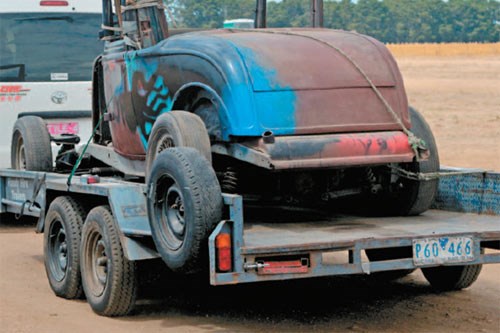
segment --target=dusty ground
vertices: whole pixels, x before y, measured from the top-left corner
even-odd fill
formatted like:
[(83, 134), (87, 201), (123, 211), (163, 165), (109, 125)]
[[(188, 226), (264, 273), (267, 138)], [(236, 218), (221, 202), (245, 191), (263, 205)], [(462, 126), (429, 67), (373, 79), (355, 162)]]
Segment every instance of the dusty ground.
[(34, 234), (32, 223), (18, 227), (14, 221), (0, 221), (0, 332), (32, 332), (43, 333), (72, 332), (196, 332), (344, 332), (487, 332), (498, 333), (500, 329), (500, 265), (486, 265), (477, 283), (465, 291), (435, 294), (418, 271), (397, 282), (384, 283), (364, 278), (344, 278), (286, 283), (217, 288), (213, 289), (202, 288), (176, 292), (154, 301), (142, 302), (132, 316), (126, 318), (110, 319), (95, 315), (85, 301), (67, 301), (54, 296), (46, 280), (42, 254), (43, 236)]
[(442, 165), (500, 170), (500, 55), (495, 56), (461, 57), (401, 57), (397, 59), (403, 74), (410, 104), (422, 112), (429, 123), (435, 135), (441, 159)]
[[(500, 332), (500, 265), (486, 265), (478, 281), (469, 289), (459, 292), (435, 294), (418, 271), (395, 283), (383, 283), (363, 278), (306, 281), (304, 282), (241, 286), (229, 288), (178, 290), (174, 295), (161, 297), (154, 301), (143, 302), (131, 317), (116, 319), (103, 318), (95, 315), (84, 301), (67, 301), (54, 296), (46, 280), (42, 254), (42, 236), (34, 234), (32, 222), (19, 226), (14, 222), (3, 218), (0, 222), (0, 332), (165, 332), (185, 332), (290, 331), (417, 332)], [(456, 166), (477, 167), (500, 170), (500, 57), (449, 58), (399, 58), (411, 104), (423, 112), (435, 132), (443, 164)]]

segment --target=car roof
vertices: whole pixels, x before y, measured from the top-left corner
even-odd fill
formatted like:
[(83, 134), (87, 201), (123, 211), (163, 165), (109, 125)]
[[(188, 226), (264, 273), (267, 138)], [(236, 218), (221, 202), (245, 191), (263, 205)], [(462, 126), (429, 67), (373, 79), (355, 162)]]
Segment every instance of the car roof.
[(55, 13), (102, 13), (102, 0), (28, 0), (6, 1), (5, 0), (0, 2), (0, 13), (42, 13), (46, 12)]

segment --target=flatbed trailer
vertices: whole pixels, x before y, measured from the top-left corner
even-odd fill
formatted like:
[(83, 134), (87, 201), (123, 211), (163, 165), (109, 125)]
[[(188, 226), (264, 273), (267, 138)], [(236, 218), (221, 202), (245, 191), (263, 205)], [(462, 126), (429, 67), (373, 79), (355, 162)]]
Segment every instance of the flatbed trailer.
[[(446, 169), (450, 176), (441, 178), (435, 208), (419, 216), (409, 217), (368, 217), (344, 215), (330, 215), (320, 211), (278, 207), (246, 206), (244, 215), (242, 196), (231, 194), (222, 194), (228, 218), (219, 223), (209, 238), (209, 250), (210, 284), (218, 285), (354, 274), (368, 274), (387, 271), (410, 271), (414, 269), (447, 265), (471, 265), (500, 263), (500, 174), (480, 170)], [(51, 202), (57, 197), (68, 196), (85, 203), (89, 209), (99, 205), (110, 205), (114, 226), (118, 231), (124, 256), (130, 261), (147, 260), (160, 257), (152, 241), (147, 209), (147, 188), (143, 183), (111, 178), (86, 175), (74, 177), (71, 186), (67, 186), (68, 174), (63, 174), (8, 170), (0, 170), (0, 217), (5, 213), (38, 217), (36, 232), (43, 232), (46, 212)], [(217, 237), (223, 233), (230, 234), (231, 268), (222, 272), (218, 264)], [(434, 242), (442, 246), (449, 241), (461, 242), (461, 255), (449, 256), (433, 255), (434, 248), (425, 246)], [(365, 252), (383, 248), (386, 253), (397, 252), (397, 256), (387, 255), (383, 259), (368, 260)]]

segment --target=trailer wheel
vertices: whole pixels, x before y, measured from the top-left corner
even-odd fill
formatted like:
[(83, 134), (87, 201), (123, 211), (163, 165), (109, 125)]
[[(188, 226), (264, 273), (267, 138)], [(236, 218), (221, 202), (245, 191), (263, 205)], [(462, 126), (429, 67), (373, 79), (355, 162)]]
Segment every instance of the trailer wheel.
[(221, 189), (214, 171), (209, 162), (199, 152), (192, 148), (172, 148), (161, 153), (153, 163), (148, 185), (148, 213), (154, 242), (163, 259), (169, 268), (180, 273), (194, 273), (200, 271), (206, 262), (204, 257), (208, 249), (207, 240), (210, 233), (221, 219), (222, 201)]
[(32, 116), (26, 116), (17, 120), (14, 126), (11, 147), (11, 168), (18, 170), (43, 171), (51, 171), (53, 166), (50, 136), (45, 123), (40, 117)]
[(477, 280), (482, 268), (482, 264), (477, 265), (453, 266), (445, 266), (426, 268), (422, 268), (422, 272), (424, 276), (434, 289), (441, 291), (447, 291), (460, 290), (470, 286)]
[(134, 307), (137, 291), (137, 280), (135, 263), (125, 258), (118, 234), (114, 224), (114, 219), (108, 206), (100, 206), (91, 210), (84, 224), (82, 231), (82, 241), (80, 251), (83, 289), (91, 308), (98, 314), (106, 316), (118, 316), (127, 315)]
[(51, 204), (46, 215), (46, 225), (44, 231), (44, 258), (45, 268), (49, 283), (52, 289), (57, 296), (69, 299), (76, 299), (82, 297), (82, 290), (80, 268), (79, 251), (81, 236), (81, 229), (85, 215), (85, 211), (81, 204), (76, 201), (72, 198), (67, 196), (57, 197)]
[[(394, 260), (406, 258), (411, 258), (412, 254), (412, 249), (409, 247), (404, 247), (402, 248), (391, 248), (369, 249), (365, 250), (366, 255), (370, 261), (379, 261)], [(401, 269), (403, 270), (398, 270), (378, 272), (372, 273), (372, 276), (381, 281), (393, 281), (404, 277), (414, 272), (414, 269)]]
[(146, 170), (148, 175), (157, 156), (163, 151), (169, 148), (176, 147), (191, 147), (195, 149), (210, 162), (212, 161), (210, 140), (204, 124), (200, 117), (192, 113), (184, 111), (172, 111), (163, 114), (155, 121), (149, 138), (146, 161)]

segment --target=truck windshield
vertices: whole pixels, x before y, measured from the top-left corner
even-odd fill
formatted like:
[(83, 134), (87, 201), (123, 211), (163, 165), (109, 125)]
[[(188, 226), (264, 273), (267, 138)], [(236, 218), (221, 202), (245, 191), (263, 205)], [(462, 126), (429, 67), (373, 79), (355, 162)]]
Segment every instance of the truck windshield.
[(6, 82), (25, 81), (35, 82), (46, 81), (91, 81), (92, 63), (97, 55), (102, 52), (102, 44), (97, 37), (102, 18), (100, 14), (52, 13), (8, 13), (0, 15), (0, 81)]

